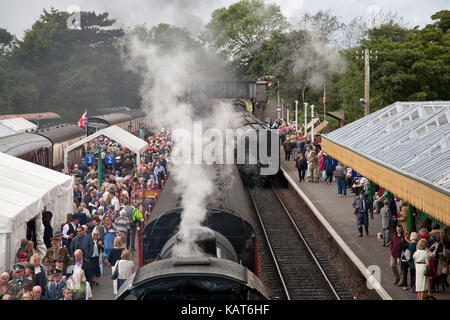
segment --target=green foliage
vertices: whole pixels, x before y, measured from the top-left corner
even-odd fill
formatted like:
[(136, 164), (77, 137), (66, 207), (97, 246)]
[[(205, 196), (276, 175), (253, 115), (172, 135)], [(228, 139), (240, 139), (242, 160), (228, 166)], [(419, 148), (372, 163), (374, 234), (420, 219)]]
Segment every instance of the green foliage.
[(23, 39), (4, 63), (0, 65), (0, 99), (1, 113), (39, 112), (52, 111), (59, 113), (65, 121), (76, 122), (86, 107), (91, 115), (99, 108), (121, 105), (134, 106), (139, 104), (138, 90), (140, 82), (139, 77), (123, 68), (119, 52), (116, 48), (117, 41), (124, 35), (124, 31), (113, 27), (115, 20), (109, 18), (108, 13), (98, 14), (91, 12), (81, 12), (81, 30), (67, 29), (67, 21), (69, 13), (52, 9), (50, 11), (44, 10), (39, 20), (34, 23), (31, 29), (27, 30)]
[(212, 13), (212, 17), (201, 37), (204, 42), (215, 48), (224, 56), (234, 60), (236, 65), (246, 66), (253, 55), (253, 53), (258, 47), (261, 41), (269, 38), (271, 33), (284, 30), (287, 26), (285, 17), (281, 14), (279, 6), (274, 4), (265, 4), (263, 0), (242, 0), (231, 5), (227, 8), (221, 8), (216, 10)]
[(448, 10), (441, 10), (430, 17), (434, 20), (440, 20), (434, 24), (437, 28), (440, 28), (443, 32), (444, 33), (449, 33), (450, 27), (450, 11)]
[(6, 55), (14, 48), (16, 40), (15, 36), (10, 33), (5, 29), (4, 28), (0, 28), (0, 56), (4, 56)]
[(364, 77), (364, 64), (362, 60), (356, 60), (354, 51), (366, 48), (377, 52), (378, 59), (370, 61), (370, 108), (372, 112), (398, 101), (450, 100), (450, 34), (445, 34), (438, 23), (433, 25), (429, 25), (421, 30), (404, 28), (394, 24), (381, 26), (381, 28), (369, 30), (369, 39), (362, 41), (362, 47), (347, 50), (346, 57), (348, 68), (339, 83), (339, 89), (343, 107), (349, 120), (355, 120), (363, 115), (363, 111), (358, 102), (359, 98), (363, 97)]

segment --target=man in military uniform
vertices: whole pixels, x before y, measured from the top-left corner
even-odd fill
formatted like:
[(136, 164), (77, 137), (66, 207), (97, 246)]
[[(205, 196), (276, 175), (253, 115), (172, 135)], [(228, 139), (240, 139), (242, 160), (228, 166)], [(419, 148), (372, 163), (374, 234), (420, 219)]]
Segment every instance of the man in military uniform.
[(70, 254), (68, 248), (60, 246), (60, 238), (58, 237), (52, 237), (51, 240), (52, 247), (48, 249), (44, 257), (48, 257), (53, 262), (56, 258), (56, 256), (62, 257), (64, 260), (64, 270), (66, 270), (68, 266), (71, 261)]
[(28, 282), (32, 282), (33, 281), (29, 279), (24, 276), (25, 267), (23, 265), (19, 264), (15, 264), (13, 267), (14, 275), (14, 279), (8, 282), (14, 287), (15, 291), (15, 295), (17, 295), (23, 288), (24, 284)]
[(63, 297), (63, 291), (66, 286), (67, 286), (66, 282), (62, 279), (62, 271), (56, 268), (54, 268), (51, 272), (51, 277), (50, 277), (46, 288), (45, 299), (46, 300), (61, 300)]
[(311, 182), (317, 183), (319, 178), (319, 161), (317, 157), (316, 153), (313, 149), (310, 154), (310, 164)]
[(368, 214), (371, 210), (370, 206), (370, 202), (368, 198), (365, 195), (364, 191), (360, 191), (359, 197), (354, 200), (353, 206), (356, 210), (357, 225), (359, 233), (358, 237), (362, 237), (363, 235), (363, 225), (367, 234), (365, 235), (369, 235), (368, 227), (369, 228)]

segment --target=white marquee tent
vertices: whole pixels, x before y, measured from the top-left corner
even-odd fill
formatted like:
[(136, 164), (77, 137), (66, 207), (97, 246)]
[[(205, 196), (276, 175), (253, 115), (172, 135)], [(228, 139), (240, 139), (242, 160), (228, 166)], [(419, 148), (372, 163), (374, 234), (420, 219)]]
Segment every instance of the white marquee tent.
[(26, 132), (27, 131), (35, 130), (39, 127), (37, 125), (23, 118), (17, 117), (19, 118), (4, 119), (0, 120), (0, 137), (6, 136), (18, 133)]
[(37, 251), (41, 254), (45, 254), (46, 249), (43, 240), (44, 227), (42, 223), (42, 210), (48, 210), (53, 214), (52, 221), (53, 230), (58, 230), (60, 224), (66, 220), (66, 214), (73, 211), (73, 177), (58, 172), (0, 152), (0, 270), (9, 269), (14, 265), (16, 252), (20, 245), (20, 240), (26, 237), (26, 222), (35, 218), (36, 225)]
[(64, 154), (64, 172), (68, 172), (68, 163), (67, 157), (69, 152), (96, 138), (101, 136), (105, 136), (115, 141), (129, 149), (137, 154), (136, 162), (139, 166), (140, 162), (140, 154), (145, 152), (148, 147), (148, 143), (136, 136), (124, 130), (119, 127), (114, 125), (98, 131), (91, 135), (71, 145), (65, 149)]

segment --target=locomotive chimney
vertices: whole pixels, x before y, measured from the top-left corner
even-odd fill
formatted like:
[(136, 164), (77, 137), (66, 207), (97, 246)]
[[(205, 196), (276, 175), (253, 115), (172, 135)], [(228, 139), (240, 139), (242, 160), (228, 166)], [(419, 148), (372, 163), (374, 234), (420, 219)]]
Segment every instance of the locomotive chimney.
[[(195, 234), (194, 236), (195, 238), (194, 242), (203, 253), (208, 256), (217, 257), (216, 244), (216, 238), (214, 233), (211, 229), (202, 226), (194, 228), (191, 232)], [(183, 243), (183, 238), (179, 233), (177, 236), (177, 244)]]

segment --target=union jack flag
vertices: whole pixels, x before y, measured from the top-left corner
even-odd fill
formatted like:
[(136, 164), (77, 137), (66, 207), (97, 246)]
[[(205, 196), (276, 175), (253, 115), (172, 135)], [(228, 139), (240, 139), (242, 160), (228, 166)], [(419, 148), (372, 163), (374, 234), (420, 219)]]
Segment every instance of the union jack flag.
[(326, 97), (325, 84), (324, 86), (323, 101), (323, 105), (327, 104), (326, 103)]
[(275, 89), (275, 86), (270, 82), (266, 81), (266, 86), (271, 87), (273, 89)]
[(78, 126), (82, 128), (86, 128), (88, 123), (87, 114), (87, 110), (85, 110), (85, 111), (78, 122)]

